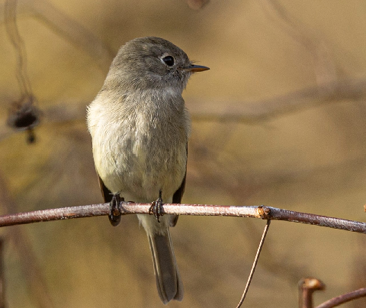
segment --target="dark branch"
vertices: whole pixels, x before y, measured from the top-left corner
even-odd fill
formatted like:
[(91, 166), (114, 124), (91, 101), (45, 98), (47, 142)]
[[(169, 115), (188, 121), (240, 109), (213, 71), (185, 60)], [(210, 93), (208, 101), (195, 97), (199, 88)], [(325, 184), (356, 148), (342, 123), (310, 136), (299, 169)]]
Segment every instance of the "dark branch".
[(349, 301), (363, 297), (365, 297), (366, 295), (366, 288), (362, 288), (357, 290), (338, 296), (327, 301), (316, 307), (317, 308), (329, 308), (333, 307), (338, 306)]

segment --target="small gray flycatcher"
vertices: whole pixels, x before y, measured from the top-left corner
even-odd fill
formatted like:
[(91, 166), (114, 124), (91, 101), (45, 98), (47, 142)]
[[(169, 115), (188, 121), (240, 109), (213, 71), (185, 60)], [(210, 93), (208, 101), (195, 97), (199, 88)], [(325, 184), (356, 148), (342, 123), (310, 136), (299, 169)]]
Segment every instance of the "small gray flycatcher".
[[(106, 202), (111, 202), (111, 207), (115, 206), (119, 196), (128, 201), (146, 203), (158, 200), (152, 204), (160, 206), (163, 200), (168, 203), (180, 203), (185, 187), (188, 148), (187, 144), (190, 131), (190, 119), (182, 97), (182, 93), (192, 73), (208, 70), (210, 68), (192, 64), (185, 52), (167, 40), (155, 37), (136, 38), (122, 46), (112, 63), (108, 74), (102, 88), (87, 110), (87, 122), (89, 131), (92, 137), (92, 147), (95, 166), (103, 196)], [(146, 231), (151, 249), (158, 292), (164, 305), (173, 299), (183, 300), (183, 287), (175, 259), (169, 228), (175, 226), (178, 216), (172, 215), (157, 216), (139, 214), (138, 219)], [(110, 217), (112, 224), (117, 225), (120, 219), (114, 216), (112, 207)]]

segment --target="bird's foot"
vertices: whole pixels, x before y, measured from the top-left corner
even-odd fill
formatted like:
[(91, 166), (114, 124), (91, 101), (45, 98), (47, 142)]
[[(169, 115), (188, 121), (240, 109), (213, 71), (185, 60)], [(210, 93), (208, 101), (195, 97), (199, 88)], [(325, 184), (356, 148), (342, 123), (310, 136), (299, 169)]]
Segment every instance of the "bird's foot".
[(108, 216), (110, 222), (113, 226), (117, 226), (120, 222), (121, 218), (121, 213), (119, 209), (119, 205), (121, 201), (124, 201), (124, 198), (121, 198), (119, 193), (115, 193), (117, 194), (114, 194), (110, 203), (110, 212)]
[(163, 203), (162, 196), (162, 192), (160, 189), (158, 199), (152, 202), (150, 207), (149, 212), (150, 215), (154, 215), (158, 222), (160, 222), (160, 217), (163, 216), (162, 207)]

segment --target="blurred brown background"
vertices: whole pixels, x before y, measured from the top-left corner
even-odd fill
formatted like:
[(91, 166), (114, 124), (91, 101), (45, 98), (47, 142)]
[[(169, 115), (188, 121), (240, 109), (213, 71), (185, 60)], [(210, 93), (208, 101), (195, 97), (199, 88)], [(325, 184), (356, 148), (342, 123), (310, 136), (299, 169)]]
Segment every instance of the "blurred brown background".
[[(199, 9), (200, 1), (167, 0), (153, 1), (102, 0), (70, 1), (22, 0), (17, 3), (16, 26), (24, 43), (23, 60), (27, 60), (26, 74), (38, 106), (43, 112), (41, 124), (35, 129), (36, 143), (28, 145), (24, 133), (17, 133), (5, 125), (10, 104), (21, 97), (17, 79), (19, 61), (6, 26), (12, 20), (7, 14), (2, 14), (0, 30), (0, 185), (1, 214), (102, 202), (94, 170), (90, 142), (85, 122), (85, 108), (101, 88), (110, 63), (120, 46), (131, 38), (153, 35), (168, 39), (186, 51), (190, 58), (212, 70), (192, 77), (184, 96), (192, 115), (192, 133), (189, 149), (188, 178), (184, 202), (241, 205), (266, 205), (300, 211), (365, 221), (363, 206), (366, 202), (366, 124), (365, 119), (366, 75), (366, 5), (364, 1), (241, 1), (211, 1)], [(9, 307), (163, 307), (156, 290), (147, 239), (136, 218), (124, 216), (118, 228), (112, 228), (106, 217), (44, 223), (5, 228), (0, 231), (5, 240), (6, 297)], [(366, 285), (365, 236), (348, 232), (282, 222), (273, 222), (244, 307), (297, 307), (297, 282), (301, 277), (314, 276), (325, 282), (327, 291), (315, 294), (316, 303)], [(172, 302), (168, 307), (235, 307), (246, 281), (264, 223), (259, 219), (181, 217), (172, 234), (176, 254), (185, 288), (184, 302)], [(359, 300), (342, 307), (366, 307), (366, 301)], [(8, 5), (15, 7), (15, 1), (2, 1), (0, 7), (3, 13)]]

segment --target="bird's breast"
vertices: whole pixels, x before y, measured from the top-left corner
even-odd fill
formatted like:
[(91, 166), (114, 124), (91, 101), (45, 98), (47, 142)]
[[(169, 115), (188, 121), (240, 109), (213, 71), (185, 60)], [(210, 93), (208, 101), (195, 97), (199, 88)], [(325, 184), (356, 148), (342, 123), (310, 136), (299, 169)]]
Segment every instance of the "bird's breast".
[(96, 129), (100, 132), (93, 132), (93, 151), (96, 168), (104, 183), (113, 193), (121, 192), (122, 197), (124, 192), (130, 196), (134, 196), (135, 202), (151, 202), (157, 198), (160, 190), (163, 194), (163, 200), (169, 199), (180, 186), (186, 172), (188, 127), (185, 118), (185, 114), (180, 114), (175, 110), (166, 109), (163, 111), (156, 108), (136, 108), (132, 110), (125, 110), (120, 114), (114, 114), (98, 123)]

